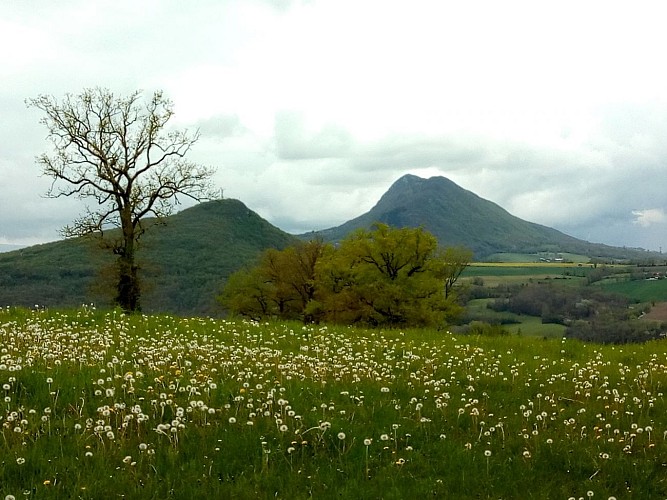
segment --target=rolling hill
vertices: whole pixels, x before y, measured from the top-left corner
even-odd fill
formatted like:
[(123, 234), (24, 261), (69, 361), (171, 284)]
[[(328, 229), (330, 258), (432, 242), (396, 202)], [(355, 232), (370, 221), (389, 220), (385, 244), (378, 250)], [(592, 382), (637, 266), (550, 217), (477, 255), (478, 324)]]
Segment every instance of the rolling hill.
[(648, 253), (642, 250), (618, 248), (600, 244), (593, 244), (567, 235), (549, 227), (526, 221), (512, 215), (498, 205), (462, 188), (447, 178), (437, 177), (425, 179), (412, 175), (406, 175), (397, 180), (370, 211), (337, 227), (299, 235), (303, 239), (319, 237), (326, 241), (339, 241), (352, 231), (361, 228), (370, 228), (376, 221), (397, 227), (423, 227), (434, 235), (442, 246), (464, 246), (473, 250), (476, 260), (483, 260), (494, 254), (505, 253), (565, 252), (603, 258), (630, 259), (645, 258)]
[[(153, 224), (142, 238), (138, 255), (142, 281), (142, 305), (145, 312), (167, 312), (186, 315), (216, 315), (220, 312), (215, 300), (226, 278), (267, 248), (283, 248), (298, 240), (319, 237), (327, 241), (338, 241), (357, 228), (369, 228), (377, 221), (400, 227), (423, 227), (435, 235), (443, 246), (463, 245), (473, 250), (477, 261), (501, 252), (533, 253), (541, 251), (574, 253), (611, 259), (647, 259), (648, 252), (593, 244), (571, 237), (553, 229), (519, 219), (492, 202), (485, 200), (442, 177), (424, 179), (407, 174), (395, 182), (370, 211), (338, 227), (298, 236), (287, 234), (269, 223), (239, 201), (230, 199), (212, 201), (194, 206), (165, 219), (164, 224)], [(8, 305), (59, 307), (78, 306), (85, 303), (110, 305), (114, 296), (113, 257), (109, 251), (101, 248), (99, 239), (90, 237), (64, 240), (0, 254), (0, 307)]]
[[(215, 299), (226, 277), (246, 263), (250, 262), (263, 250), (270, 247), (283, 248), (294, 242), (296, 238), (273, 226), (239, 201), (230, 199), (207, 202), (184, 210), (166, 219), (165, 223), (151, 227), (142, 238), (138, 255), (143, 287), (142, 305), (145, 312), (169, 312), (179, 314), (217, 314)], [(59, 307), (78, 306), (84, 303), (111, 304), (113, 296), (113, 257), (109, 251), (101, 248), (96, 238), (76, 238), (35, 246), (0, 254), (0, 306), (9, 305)]]

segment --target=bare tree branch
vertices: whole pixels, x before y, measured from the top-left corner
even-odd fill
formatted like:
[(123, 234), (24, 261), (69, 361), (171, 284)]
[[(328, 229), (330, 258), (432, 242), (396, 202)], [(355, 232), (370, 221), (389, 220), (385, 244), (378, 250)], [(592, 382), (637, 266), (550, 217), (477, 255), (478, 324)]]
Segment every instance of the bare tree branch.
[[(73, 197), (93, 200), (99, 209), (86, 208), (86, 212), (62, 230), (67, 237), (96, 233), (102, 234), (105, 228), (116, 227), (121, 229), (120, 243), (114, 246), (115, 253), (128, 260), (122, 265), (135, 273), (134, 255), (135, 245), (143, 232), (140, 220), (152, 214), (159, 219), (170, 214), (180, 194), (201, 202), (211, 198), (213, 169), (189, 162), (184, 159), (199, 138), (199, 132), (169, 131), (165, 129), (173, 114), (173, 103), (158, 90), (143, 104), (140, 90), (124, 97), (115, 95), (107, 89), (96, 88), (85, 90), (77, 96), (68, 94), (60, 101), (51, 96), (41, 95), (27, 101), (28, 106), (37, 108), (45, 114), (40, 121), (47, 129), (53, 153), (37, 156), (37, 162), (42, 168), (44, 174), (54, 180), (46, 195), (50, 197)], [(138, 289), (121, 274), (119, 281), (119, 295), (123, 286), (129, 286), (131, 294), (138, 294)], [(123, 299), (122, 305), (132, 308), (133, 304)]]

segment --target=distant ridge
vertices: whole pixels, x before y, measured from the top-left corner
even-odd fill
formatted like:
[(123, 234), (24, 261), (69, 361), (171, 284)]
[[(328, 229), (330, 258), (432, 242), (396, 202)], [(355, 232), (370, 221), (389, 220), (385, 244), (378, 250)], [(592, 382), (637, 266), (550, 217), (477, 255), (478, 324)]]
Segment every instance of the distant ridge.
[[(245, 264), (251, 262), (263, 250), (270, 247), (283, 248), (296, 241), (295, 237), (284, 232), (269, 223), (238, 200), (224, 199), (200, 204), (182, 211), (165, 219), (165, 224), (151, 227), (141, 239), (138, 257), (143, 289), (142, 304), (144, 312), (167, 312), (179, 314), (215, 314), (219, 312), (215, 300), (228, 276)], [(26, 248), (16, 251), (0, 254), (0, 307), (8, 305), (59, 307), (74, 307), (93, 302), (99, 305), (110, 305), (113, 291), (101, 285), (109, 280), (114, 258), (109, 251), (100, 249), (97, 241), (91, 238), (75, 238)], [(106, 278), (100, 276), (106, 271)]]
[[(166, 312), (185, 315), (216, 315), (221, 312), (215, 300), (229, 274), (250, 263), (266, 248), (283, 248), (297, 241), (297, 236), (288, 234), (269, 223), (238, 200), (224, 199), (196, 205), (165, 219), (164, 223), (151, 227), (142, 238), (138, 257), (141, 270), (143, 311), (149, 313)], [(632, 259), (663, 258), (660, 254), (588, 243), (547, 227), (525, 221), (510, 214), (499, 206), (464, 189), (444, 177), (425, 179), (407, 174), (395, 182), (370, 211), (335, 228), (300, 235), (301, 240), (320, 237), (326, 241), (339, 241), (358, 228), (369, 228), (377, 221), (397, 227), (423, 227), (435, 235), (443, 246), (462, 245), (474, 250), (476, 261), (497, 253), (569, 252), (607, 259)], [(99, 247), (99, 241), (93, 238), (76, 238), (23, 248), (0, 254), (0, 307), (11, 305), (50, 307), (77, 307), (83, 304), (111, 305), (114, 283), (110, 275), (114, 261), (110, 252)]]
[(646, 252), (590, 243), (567, 235), (554, 229), (524, 220), (512, 215), (498, 205), (462, 188), (445, 177), (433, 177), (426, 179), (413, 175), (405, 175), (396, 181), (370, 211), (339, 226), (317, 232), (302, 234), (301, 238), (321, 237), (324, 241), (338, 241), (354, 230), (361, 228), (370, 228), (376, 221), (397, 227), (423, 227), (434, 235), (442, 246), (465, 246), (473, 251), (477, 260), (483, 260), (496, 253), (509, 253), (566, 252), (587, 255), (593, 257), (626, 259), (641, 256), (646, 256)]

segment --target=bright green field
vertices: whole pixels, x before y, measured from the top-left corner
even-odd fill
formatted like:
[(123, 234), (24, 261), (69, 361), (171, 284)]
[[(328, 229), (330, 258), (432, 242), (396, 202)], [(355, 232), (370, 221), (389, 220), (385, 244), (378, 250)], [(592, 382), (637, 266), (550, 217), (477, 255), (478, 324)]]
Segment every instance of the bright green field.
[(660, 280), (643, 280), (623, 281), (607, 283), (603, 282), (599, 286), (603, 286), (605, 290), (625, 295), (638, 302), (667, 301), (667, 278)]
[(663, 341), (623, 347), (586, 345), (571, 340), (521, 337), (458, 337), (438, 331), (396, 331), (139, 316), (83, 310), (68, 313), (6, 309), (0, 312), (0, 387), (2, 391), (0, 498), (171, 498), (385, 498), (666, 498), (667, 406), (663, 392), (667, 381), (667, 350)]

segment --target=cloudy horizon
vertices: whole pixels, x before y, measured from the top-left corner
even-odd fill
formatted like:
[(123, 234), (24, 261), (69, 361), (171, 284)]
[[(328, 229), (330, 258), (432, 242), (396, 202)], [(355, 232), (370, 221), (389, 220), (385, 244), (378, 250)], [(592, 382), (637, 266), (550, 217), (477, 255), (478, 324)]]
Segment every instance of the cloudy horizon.
[(188, 159), (217, 168), (215, 183), (227, 198), (237, 198), (274, 225), (292, 234), (332, 227), (367, 212), (399, 177), (409, 173), (424, 177), (443, 176), (525, 220), (542, 224), (591, 242), (656, 250), (667, 247), (667, 191), (660, 182), (667, 172), (667, 73), (661, 58), (667, 35), (662, 27), (661, 2), (566, 1), (555, 4), (528, 1), (342, 0), (205, 0), (189, 3), (170, 0), (36, 1), (7, 2), (0, 6), (0, 40), (7, 49), (0, 54), (0, 111), (0, 244), (30, 245), (60, 239), (58, 231), (83, 210), (80, 200), (44, 198), (51, 181), (41, 176), (34, 157), (49, 150), (38, 109), (26, 108), (25, 100), (43, 93), (60, 97), (99, 85), (120, 94), (161, 89), (176, 104), (172, 126), (202, 132)]

